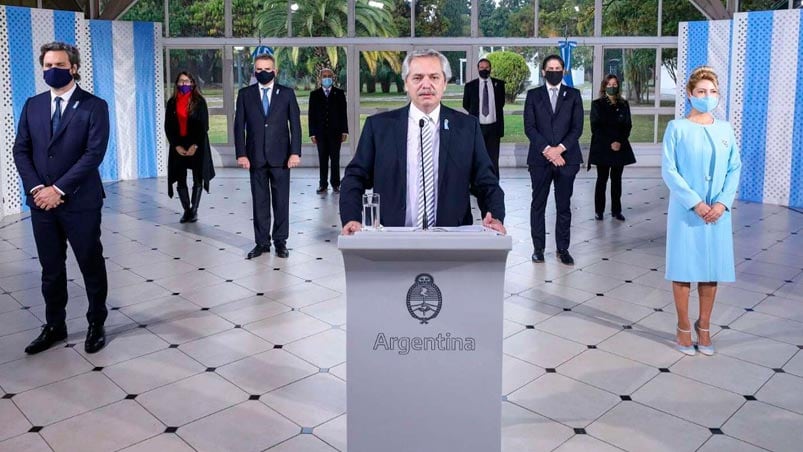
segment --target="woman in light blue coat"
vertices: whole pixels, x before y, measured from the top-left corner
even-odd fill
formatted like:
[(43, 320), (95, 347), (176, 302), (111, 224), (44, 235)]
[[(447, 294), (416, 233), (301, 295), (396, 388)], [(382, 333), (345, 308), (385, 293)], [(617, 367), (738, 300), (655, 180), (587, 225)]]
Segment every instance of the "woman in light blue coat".
[(667, 225), (666, 258), (666, 279), (671, 280), (678, 318), (677, 329), (678, 350), (690, 356), (697, 353), (692, 342), (691, 325), (688, 316), (688, 302), (691, 283), (698, 283), (699, 303), (699, 318), (694, 324), (697, 336), (697, 350), (706, 355), (714, 354), (709, 331), (710, 319), (719, 281), (728, 282), (735, 280), (731, 210), (739, 182), (741, 163), (733, 129), (728, 122), (716, 120), (711, 113), (719, 102), (717, 75), (708, 67), (700, 67), (693, 71), (687, 84), (688, 95), (692, 108), (687, 118), (670, 121), (666, 129), (663, 142), (662, 176), (670, 191)]

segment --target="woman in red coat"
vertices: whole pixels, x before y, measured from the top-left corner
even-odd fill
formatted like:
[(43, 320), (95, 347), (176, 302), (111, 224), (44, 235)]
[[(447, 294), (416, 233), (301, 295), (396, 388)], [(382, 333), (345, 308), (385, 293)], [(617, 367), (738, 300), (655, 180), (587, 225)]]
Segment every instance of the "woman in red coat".
[[(177, 184), (177, 190), (184, 212), (179, 222), (183, 223), (197, 221), (197, 212), (203, 188), (209, 193), (209, 181), (215, 176), (208, 136), (209, 121), (206, 101), (200, 92), (193, 76), (185, 71), (181, 71), (176, 78), (173, 96), (167, 101), (165, 120), (165, 130), (169, 144), (168, 171), (168, 195), (173, 198), (173, 183)], [(193, 176), (193, 187), (191, 200), (186, 180), (187, 169), (191, 169)]]

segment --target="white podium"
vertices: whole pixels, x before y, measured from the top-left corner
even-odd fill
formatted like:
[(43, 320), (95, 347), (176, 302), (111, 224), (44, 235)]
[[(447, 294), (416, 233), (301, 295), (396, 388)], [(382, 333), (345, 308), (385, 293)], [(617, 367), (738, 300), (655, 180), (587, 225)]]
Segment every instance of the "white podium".
[(506, 256), (512, 246), (511, 237), (473, 227), (463, 228), (445, 228), (434, 231), (411, 231), (395, 228), (340, 237), (337, 244), (344, 257), (347, 287), (347, 440), (349, 452), (499, 452), (501, 448), (501, 420), (503, 293)]

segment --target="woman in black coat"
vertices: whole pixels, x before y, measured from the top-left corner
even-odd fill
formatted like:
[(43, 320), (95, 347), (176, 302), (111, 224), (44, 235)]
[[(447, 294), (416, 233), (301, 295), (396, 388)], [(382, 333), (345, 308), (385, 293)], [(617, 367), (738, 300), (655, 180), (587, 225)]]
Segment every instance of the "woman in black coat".
[(615, 75), (609, 74), (604, 79), (600, 88), (600, 97), (592, 102), (590, 117), (592, 133), (590, 152), (588, 162), (588, 169), (592, 164), (597, 166), (597, 179), (595, 189), (595, 220), (602, 220), (605, 209), (605, 198), (607, 181), (610, 174), (611, 184), (611, 211), (613, 218), (622, 221), (626, 221), (621, 212), (622, 175), (624, 166), (637, 162), (636, 161), (629, 139), (632, 124), (628, 102), (619, 95), (619, 80)]
[[(173, 95), (167, 102), (165, 118), (165, 130), (169, 145), (168, 170), (168, 195), (173, 198), (173, 183), (177, 184), (177, 190), (184, 212), (179, 222), (183, 223), (197, 221), (197, 212), (203, 188), (209, 193), (209, 181), (215, 176), (208, 136), (209, 121), (206, 101), (200, 92), (193, 76), (185, 71), (181, 71), (176, 78)], [(190, 197), (186, 180), (188, 168), (192, 171), (193, 178), (192, 199)]]

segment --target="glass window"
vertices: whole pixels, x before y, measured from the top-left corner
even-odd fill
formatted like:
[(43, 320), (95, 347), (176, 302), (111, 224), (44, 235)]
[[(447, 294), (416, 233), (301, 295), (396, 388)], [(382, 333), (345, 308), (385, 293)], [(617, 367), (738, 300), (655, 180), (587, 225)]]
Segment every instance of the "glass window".
[[(675, 106), (678, 71), (677, 68), (677, 49), (662, 49), (661, 58), (662, 63), (661, 70), (661, 80), (660, 107), (673, 107)], [(683, 83), (682, 79), (680, 82)]]
[[(739, 11), (741, 12), (758, 11), (771, 10), (788, 9), (788, 0), (739, 0)], [(799, 1), (796, 7), (800, 8)]]
[(169, 24), (169, 32), (171, 37), (224, 37), (224, 11), (223, 2), (218, 0), (169, 0), (168, 6)]
[(139, 0), (132, 5), (120, 18), (120, 20), (129, 21), (164, 22), (164, 4), (163, 0)]
[(209, 119), (209, 129), (208, 133), (210, 142), (212, 144), (228, 144), (228, 117), (224, 114), (216, 115), (210, 114)]
[(166, 100), (173, 94), (172, 86), (180, 71), (186, 71), (192, 74), (205, 98), (210, 109), (223, 107), (222, 62), (222, 49), (169, 49), (169, 70), (170, 80), (165, 81), (168, 87), (165, 91)]
[(620, 89), (623, 97), (627, 99), (631, 106), (655, 106), (655, 67), (656, 49), (634, 49), (604, 48), (603, 74), (612, 74), (617, 75), (621, 82)]
[(532, 37), (534, 30), (534, 5), (533, 0), (503, 0), (498, 2), (491, 0), (480, 0), (479, 15), (479, 35), (487, 37)]
[(410, 0), (357, 0), (355, 5), (356, 13), (356, 35), (362, 37), (410, 37)]
[[(617, 1), (607, 2), (603, 9), (602, 18), (602, 22), (603, 36), (655, 36), (657, 33), (657, 8), (658, 4), (657, 0), (642, 0), (638, 1)], [(672, 0), (668, 3), (681, 2), (678, 0)]]
[[(594, 0), (577, 0), (573, 1), (553, 0), (541, 0), (539, 7), (539, 37), (589, 36), (593, 36), (594, 31)], [(618, 2), (610, 2), (614, 4)]]
[(631, 114), (632, 126), (630, 137), (630, 143), (654, 143), (655, 118), (654, 114)]
[[(286, 2), (259, 2), (252, 0), (232, 0), (232, 35), (235, 37), (259, 37), (257, 22), (258, 13), (262, 12), (263, 8), (267, 8), (276, 3), (280, 3), (284, 5), (284, 12), (281, 22), (286, 24)], [(262, 33), (262, 36), (286, 36), (286, 26), (281, 32), (275, 35)]]
[(667, 126), (669, 121), (675, 119), (674, 115), (658, 115), (658, 135), (657, 140), (660, 144), (663, 140), (663, 137)]
[(470, 36), (470, 2), (465, 0), (415, 0), (415, 37), (445, 37)]
[(699, 21), (706, 20), (705, 16), (689, 1), (664, 1), (662, 4), (663, 9), (662, 14), (662, 36), (677, 36), (678, 30), (678, 23), (685, 21)]

